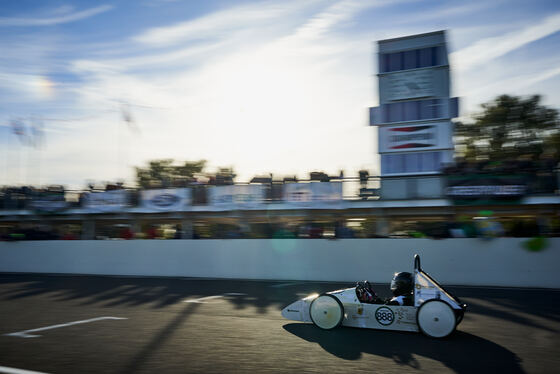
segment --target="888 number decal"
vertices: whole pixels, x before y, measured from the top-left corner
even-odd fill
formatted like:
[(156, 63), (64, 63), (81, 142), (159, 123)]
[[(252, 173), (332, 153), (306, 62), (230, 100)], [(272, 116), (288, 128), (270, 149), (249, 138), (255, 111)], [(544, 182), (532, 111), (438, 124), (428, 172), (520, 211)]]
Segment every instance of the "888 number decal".
[(381, 307), (376, 310), (375, 315), (376, 320), (382, 325), (386, 326), (392, 324), (394, 320), (394, 314), (392, 310), (387, 307)]

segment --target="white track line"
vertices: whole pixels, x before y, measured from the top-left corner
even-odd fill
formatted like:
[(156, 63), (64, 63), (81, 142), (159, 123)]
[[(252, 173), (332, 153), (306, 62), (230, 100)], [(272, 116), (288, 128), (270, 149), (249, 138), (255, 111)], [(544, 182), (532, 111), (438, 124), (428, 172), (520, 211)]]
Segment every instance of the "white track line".
[(112, 317), (108, 316), (109, 317), (99, 317), (86, 320), (77, 321), (61, 324), (55, 325), (34, 329), (17, 332), (13, 333), (5, 334), (3, 335), (10, 336), (15, 336), (25, 338), (39, 337), (42, 335), (33, 335), (28, 333), (32, 333), (52, 329), (70, 326), (80, 324), (88, 323), (97, 321), (102, 320), (122, 320), (127, 318), (116, 317)]
[(281, 288), (291, 286), (302, 284), (302, 282), (290, 282), (288, 283), (284, 283), (272, 285), (269, 287), (276, 288)]
[(221, 298), (227, 296), (240, 296), (247, 295), (244, 293), (224, 293), (226, 294), (219, 295), (209, 296), (196, 299), (191, 299), (185, 300), (182, 302), (191, 303), (206, 303), (206, 301), (214, 299)]
[(13, 374), (46, 374), (48, 373), (33, 371), (21, 369), (13, 368), (2, 366), (0, 366), (0, 373)]

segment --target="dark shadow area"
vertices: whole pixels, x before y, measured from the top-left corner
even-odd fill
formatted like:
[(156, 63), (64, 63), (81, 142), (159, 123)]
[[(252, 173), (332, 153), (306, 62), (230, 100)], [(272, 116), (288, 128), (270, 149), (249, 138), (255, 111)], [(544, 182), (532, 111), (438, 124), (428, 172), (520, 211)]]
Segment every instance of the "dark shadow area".
[(537, 328), (547, 331), (555, 331), (550, 324), (540, 324), (533, 318), (528, 317), (538, 317), (548, 319), (554, 322), (560, 322), (560, 290), (548, 289), (482, 288), (454, 287), (449, 287), (450, 291), (457, 295), (459, 295), (462, 301), (468, 303), (467, 316), (472, 313), (483, 315)]
[[(183, 286), (184, 282), (176, 279), (154, 278), (119, 278), (96, 276), (71, 276), (21, 275), (10, 274), (0, 276), (0, 285), (12, 284), (7, 287), (2, 286), (0, 293), (0, 299), (7, 300), (14, 300), (37, 296), (47, 296), (56, 301), (68, 301), (75, 300), (80, 301), (82, 305), (88, 305), (101, 304), (107, 306), (132, 306), (153, 303), (153, 307), (162, 307), (179, 302), (189, 295), (188, 288)], [(196, 292), (204, 292), (204, 286)]]
[(167, 340), (175, 333), (183, 322), (197, 309), (200, 304), (190, 303), (185, 306), (181, 312), (176, 315), (170, 323), (169, 323), (154, 336), (133, 358), (129, 363), (120, 373), (136, 373), (153, 355), (157, 354), (159, 348), (164, 345)]
[(422, 356), (439, 362), (457, 373), (506, 373), (510, 374), (525, 373), (520, 364), (520, 359), (512, 352), (488, 340), (466, 333), (458, 331), (447, 338), (442, 340), (430, 339), (420, 334), (388, 331), (350, 328), (340, 328), (329, 331), (322, 330), (311, 324), (297, 323), (292, 323), (282, 326), (285, 330), (294, 335), (309, 342), (318, 344), (326, 351), (340, 358), (347, 360), (358, 360), (364, 353), (393, 359), (395, 363), (402, 365), (405, 372), (422, 368), (415, 356)]
[(55, 301), (75, 301), (85, 306), (101, 306), (112, 307), (119, 306), (132, 307), (144, 305), (154, 308), (161, 308), (178, 303), (190, 298), (198, 298), (229, 293), (242, 293), (247, 295), (226, 296), (236, 309), (244, 309), (248, 307), (256, 307), (259, 313), (266, 313), (269, 308), (279, 310), (291, 302), (314, 292), (320, 293), (343, 287), (352, 287), (351, 283), (330, 283), (296, 282), (295, 286), (273, 287), (281, 282), (180, 278), (163, 277), (157, 278), (63, 275), (19, 274), (0, 274), (0, 300), (16, 300), (35, 297), (43, 297)]

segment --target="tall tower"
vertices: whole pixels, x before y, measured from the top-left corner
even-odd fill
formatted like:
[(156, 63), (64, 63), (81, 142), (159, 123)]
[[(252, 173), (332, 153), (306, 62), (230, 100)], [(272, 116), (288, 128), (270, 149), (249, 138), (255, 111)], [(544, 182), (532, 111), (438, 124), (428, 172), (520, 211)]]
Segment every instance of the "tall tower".
[[(448, 55), (444, 30), (428, 33), (378, 41), (378, 63), (379, 107), (370, 108), (370, 125), (377, 126), (379, 151), (381, 158), (382, 196), (383, 198), (383, 178), (387, 181), (396, 177), (403, 180), (407, 178), (440, 174), (442, 165), (453, 160), (453, 129), (451, 118), (458, 116), (458, 98), (450, 98), (450, 79)], [(417, 197), (413, 192), (409, 198)], [(410, 190), (410, 186), (404, 188)]]

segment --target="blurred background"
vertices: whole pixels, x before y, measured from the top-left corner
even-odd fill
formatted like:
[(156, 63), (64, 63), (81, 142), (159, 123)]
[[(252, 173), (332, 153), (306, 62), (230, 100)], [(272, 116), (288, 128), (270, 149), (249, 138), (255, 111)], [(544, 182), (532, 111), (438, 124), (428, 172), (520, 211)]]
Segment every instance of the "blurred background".
[(330, 1), (194, 2), (147, 0), (91, 4), (85, 1), (11, 2), (1, 4), (0, 31), (0, 187), (0, 233), (3, 239), (264, 238), (479, 237), (514, 236), (538, 238), (559, 235), (558, 168), (560, 142), (558, 112), (560, 6), (555, 1), (469, 1)]

